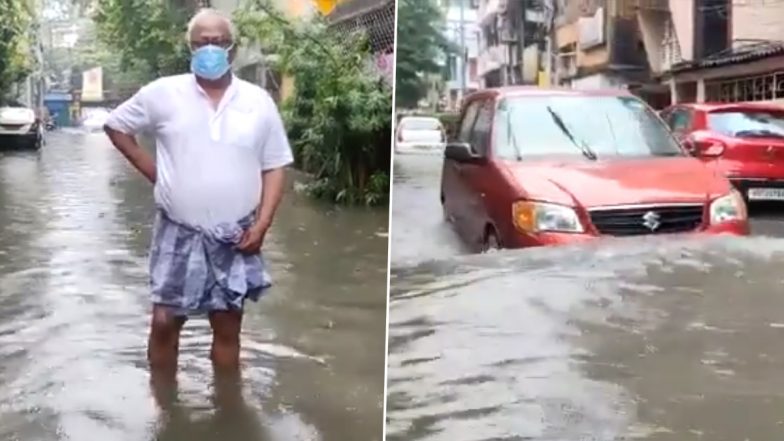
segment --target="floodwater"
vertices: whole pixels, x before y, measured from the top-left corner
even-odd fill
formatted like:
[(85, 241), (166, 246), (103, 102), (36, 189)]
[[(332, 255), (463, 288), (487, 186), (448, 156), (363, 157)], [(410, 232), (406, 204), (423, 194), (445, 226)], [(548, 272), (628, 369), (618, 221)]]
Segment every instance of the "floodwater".
[(210, 332), (205, 319), (190, 320), (183, 331), (177, 388), (173, 390), (151, 386), (146, 360), (146, 342), (149, 308), (147, 287), (146, 256), (153, 214), (151, 189), (100, 134), (59, 131), (50, 134), (48, 144), (39, 152), (0, 152), (0, 221), (4, 227), (0, 239), (0, 440), (182, 440), (186, 439), (356, 441), (381, 440), (382, 422), (387, 248), (385, 211), (341, 210), (316, 204), (292, 191), (288, 194), (264, 247), (275, 285), (258, 303), (249, 303), (244, 321), (241, 381), (214, 377), (208, 355)]
[[(655, 441), (712, 440), (768, 440), (784, 438), (784, 346), (784, 240), (773, 237), (663, 238), (655, 240), (611, 240), (578, 246), (466, 255), (441, 221), (437, 196), (437, 158), (396, 158), (393, 216), (387, 432), (389, 440), (465, 441), (516, 440), (638, 440)], [(415, 243), (414, 223), (431, 231), (420, 238), (418, 253), (395, 248)], [(434, 218), (406, 215), (404, 207), (426, 206)], [(770, 231), (783, 222), (769, 217), (763, 225)]]

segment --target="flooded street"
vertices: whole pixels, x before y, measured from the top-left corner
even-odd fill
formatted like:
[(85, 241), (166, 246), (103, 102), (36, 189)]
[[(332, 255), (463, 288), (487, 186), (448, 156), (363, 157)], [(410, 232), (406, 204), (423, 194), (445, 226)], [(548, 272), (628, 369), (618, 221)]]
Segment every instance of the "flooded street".
[(770, 213), (754, 223), (754, 233), (762, 236), (743, 238), (610, 240), (581, 246), (501, 252), (487, 255), (467, 255), (441, 218), (438, 201), (439, 157), (397, 157), (394, 190), (387, 433), (390, 440), (466, 441), (515, 440), (769, 440), (784, 437), (784, 379), (784, 350), (779, 343), (784, 336), (784, 246), (782, 222)]
[(0, 242), (0, 440), (179, 440), (183, 439), (356, 441), (381, 440), (387, 244), (387, 211), (335, 210), (290, 192), (264, 245), (275, 286), (257, 303), (249, 303), (244, 321), (242, 389), (214, 380), (208, 354), (211, 331), (205, 319), (193, 319), (186, 324), (180, 348), (178, 387), (172, 396), (150, 387), (146, 356), (149, 305), (146, 255), (153, 216), (151, 189), (110, 145), (104, 135), (62, 131), (51, 134), (41, 152), (0, 152), (0, 220), (4, 224)]

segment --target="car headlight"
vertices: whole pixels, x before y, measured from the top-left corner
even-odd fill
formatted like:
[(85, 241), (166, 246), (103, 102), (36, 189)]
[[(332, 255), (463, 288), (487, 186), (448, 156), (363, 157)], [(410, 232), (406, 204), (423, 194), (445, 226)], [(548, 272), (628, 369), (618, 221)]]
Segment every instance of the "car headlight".
[(747, 220), (747, 212), (746, 205), (741, 195), (738, 191), (733, 189), (730, 193), (712, 201), (710, 207), (710, 225), (718, 224), (731, 221)]
[(527, 233), (546, 232), (544, 231), (556, 232), (583, 233), (584, 229), (574, 209), (566, 206), (548, 203), (525, 201), (519, 201), (514, 203), (512, 208), (514, 224), (518, 230)]

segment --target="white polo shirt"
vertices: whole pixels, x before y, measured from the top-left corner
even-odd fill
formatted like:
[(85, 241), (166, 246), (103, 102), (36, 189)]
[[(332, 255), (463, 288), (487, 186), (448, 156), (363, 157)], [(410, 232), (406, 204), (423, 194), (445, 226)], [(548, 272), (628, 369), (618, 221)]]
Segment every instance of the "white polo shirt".
[(174, 220), (194, 227), (209, 228), (223, 222), (235, 222), (251, 213), (259, 204), (262, 186), (261, 172), (287, 166), (293, 162), (292, 153), (281, 118), (275, 103), (266, 91), (259, 87), (235, 77), (217, 109), (213, 108), (207, 96), (191, 73), (158, 79), (145, 86), (134, 96), (114, 110), (107, 121), (109, 127), (120, 132), (132, 135), (147, 133), (153, 136), (156, 142), (157, 177), (154, 192), (156, 204)]

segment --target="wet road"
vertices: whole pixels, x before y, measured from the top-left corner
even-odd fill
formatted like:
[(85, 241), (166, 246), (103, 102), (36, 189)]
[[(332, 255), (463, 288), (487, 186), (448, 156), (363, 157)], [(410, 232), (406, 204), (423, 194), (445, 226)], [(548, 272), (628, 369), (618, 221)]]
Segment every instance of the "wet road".
[[(488, 255), (467, 255), (441, 219), (438, 204), (438, 157), (405, 157), (396, 159), (394, 188), (387, 431), (389, 440), (468, 441), (513, 440), (770, 440), (784, 437), (784, 376), (784, 350), (779, 343), (784, 336), (784, 240), (775, 237), (717, 238), (706, 240), (624, 240), (561, 248), (501, 252)], [(784, 224), (775, 213), (768, 213), (754, 223), (755, 234), (784, 235)]]
[(242, 387), (214, 379), (208, 356), (209, 328), (205, 320), (191, 320), (183, 333), (177, 389), (171, 392), (150, 387), (145, 351), (148, 316), (146, 256), (152, 217), (151, 189), (109, 145), (103, 134), (52, 133), (41, 152), (0, 152), (0, 219), (4, 228), (0, 238), (0, 440), (171, 440), (190, 439), (356, 441), (380, 440), (382, 424), (387, 212), (336, 210), (290, 193), (266, 242), (265, 253), (276, 285), (259, 303), (249, 305), (244, 325)]

